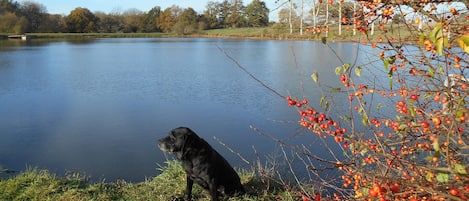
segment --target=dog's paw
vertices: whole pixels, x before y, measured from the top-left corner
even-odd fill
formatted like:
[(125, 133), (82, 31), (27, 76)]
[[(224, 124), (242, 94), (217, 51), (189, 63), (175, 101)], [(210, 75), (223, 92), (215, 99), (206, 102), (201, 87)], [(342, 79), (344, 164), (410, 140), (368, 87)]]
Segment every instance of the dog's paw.
[(171, 196), (169, 199), (169, 201), (185, 201), (187, 200), (183, 198), (185, 197)]

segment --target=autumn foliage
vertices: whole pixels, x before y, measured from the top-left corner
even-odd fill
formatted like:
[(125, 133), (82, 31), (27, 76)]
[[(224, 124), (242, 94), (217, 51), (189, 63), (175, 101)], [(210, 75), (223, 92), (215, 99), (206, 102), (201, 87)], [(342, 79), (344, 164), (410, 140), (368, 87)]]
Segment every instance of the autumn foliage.
[[(344, 114), (333, 114), (329, 107), (314, 108), (304, 99), (288, 96), (286, 102), (299, 111), (299, 123), (313, 134), (325, 138), (331, 138), (343, 148), (344, 152), (336, 155), (345, 155), (344, 159), (337, 160), (335, 166), (341, 173), (342, 184), (335, 190), (344, 192), (340, 196), (322, 195), (331, 199), (382, 200), (469, 200), (469, 111), (468, 107), (469, 85), (469, 23), (467, 23), (467, 8), (457, 8), (452, 4), (437, 2), (403, 0), (405, 1), (374, 1), (358, 2), (365, 16), (360, 23), (355, 22), (356, 27), (366, 39), (359, 42), (376, 50), (379, 63), (387, 73), (385, 78), (386, 82), (377, 84), (361, 78), (364, 69), (376, 67), (346, 63), (334, 69), (341, 87), (338, 93), (346, 93), (348, 98), (348, 111)], [(409, 19), (401, 29), (405, 29), (408, 34), (401, 36), (388, 25), (397, 11)], [(378, 37), (370, 37), (370, 23), (377, 23), (383, 34)], [(393, 112), (384, 114), (376, 111), (384, 105)], [(305, 195), (303, 200), (317, 200), (322, 198), (317, 196)], [(419, 27), (415, 22), (419, 23), (422, 19), (417, 16), (425, 16), (425, 27)], [(320, 82), (320, 74), (313, 72), (312, 77), (315, 82)], [(322, 97), (321, 105), (329, 99), (334, 97)], [(409, 51), (408, 46), (412, 46), (416, 51)], [(445, 10), (437, 12), (437, 8), (445, 8)]]

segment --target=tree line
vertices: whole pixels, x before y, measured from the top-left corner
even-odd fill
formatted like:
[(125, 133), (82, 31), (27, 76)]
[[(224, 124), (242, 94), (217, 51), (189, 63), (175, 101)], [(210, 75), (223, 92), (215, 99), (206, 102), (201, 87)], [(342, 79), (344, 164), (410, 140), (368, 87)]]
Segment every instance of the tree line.
[(57, 33), (61, 32), (76, 33), (82, 33), (99, 32), (108, 33), (157, 32), (174, 32), (180, 34), (190, 34), (202, 30), (221, 28), (256, 27), (263, 27), (269, 25), (269, 10), (264, 2), (260, 0), (254, 0), (245, 6), (242, 0), (224, 0), (220, 2), (213, 1), (209, 1), (203, 13), (198, 13), (192, 8), (182, 8), (176, 5), (164, 9), (159, 6), (155, 6), (146, 12), (141, 11), (137, 9), (129, 9), (123, 12), (115, 11), (109, 13), (99, 12), (91, 12), (88, 8), (78, 7), (73, 10), (67, 15), (49, 14), (45, 6), (39, 3), (31, 1), (24, 1), (20, 3), (12, 0), (0, 0), (0, 32), (7, 33), (32, 33), (36, 32), (49, 33)]

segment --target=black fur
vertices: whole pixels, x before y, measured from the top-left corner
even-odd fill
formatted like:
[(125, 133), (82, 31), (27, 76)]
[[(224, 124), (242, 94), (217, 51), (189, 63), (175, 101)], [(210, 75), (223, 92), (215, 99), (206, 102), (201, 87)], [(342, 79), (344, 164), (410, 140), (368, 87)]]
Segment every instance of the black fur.
[(205, 189), (209, 191), (212, 201), (218, 201), (219, 191), (229, 196), (233, 196), (244, 193), (244, 189), (240, 182), (240, 178), (236, 172), (226, 160), (203, 139), (190, 129), (185, 127), (180, 127), (174, 129), (165, 137), (158, 140), (158, 145), (161, 150), (165, 152), (172, 153), (182, 162), (182, 165), (186, 173), (187, 183), (185, 194), (185, 200), (191, 200), (191, 192), (194, 181)]

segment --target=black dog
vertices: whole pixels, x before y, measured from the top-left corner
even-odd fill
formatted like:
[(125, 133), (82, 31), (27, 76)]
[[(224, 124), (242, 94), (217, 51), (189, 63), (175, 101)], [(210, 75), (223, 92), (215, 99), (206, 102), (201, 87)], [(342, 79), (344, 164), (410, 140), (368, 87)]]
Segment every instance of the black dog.
[(161, 150), (165, 152), (172, 153), (182, 162), (182, 165), (186, 173), (187, 184), (185, 194), (185, 200), (191, 200), (191, 194), (193, 183), (194, 181), (205, 189), (209, 191), (212, 201), (217, 201), (219, 193), (220, 192), (230, 196), (234, 196), (244, 192), (244, 189), (240, 182), (240, 178), (236, 172), (224, 158), (216, 151), (203, 139), (196, 135), (191, 129), (184, 127), (180, 127), (172, 130), (167, 137), (158, 140), (158, 145)]

